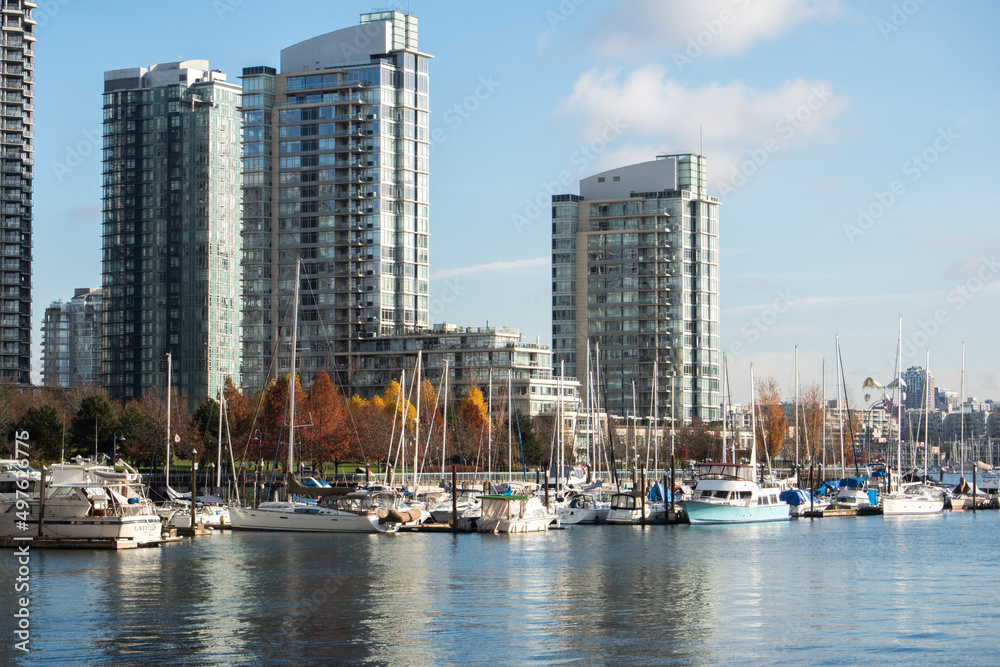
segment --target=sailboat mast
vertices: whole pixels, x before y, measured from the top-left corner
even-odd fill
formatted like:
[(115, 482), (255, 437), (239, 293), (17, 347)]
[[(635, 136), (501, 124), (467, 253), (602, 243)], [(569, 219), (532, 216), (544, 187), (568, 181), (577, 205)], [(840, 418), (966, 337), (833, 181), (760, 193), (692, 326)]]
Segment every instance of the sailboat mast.
[(826, 439), (827, 433), (827, 407), (825, 373), (825, 357), (822, 364), (822, 411), (821, 415), (822, 419), (822, 465), (825, 470), (827, 463), (826, 459), (827, 445)]
[(165, 483), (168, 488), (170, 484), (171, 443), (172, 438), (171, 429), (171, 382), (172, 360), (172, 356), (170, 352), (166, 353), (167, 365), (167, 385), (166, 389), (167, 395), (167, 429), (166, 462)]
[(418, 482), (417, 475), (418, 464), (420, 409), (421, 387), (421, 364), (422, 358), (420, 349), (418, 350), (416, 375), (415, 378), (416, 402), (416, 408), (413, 456), (414, 463), (413, 472), (413, 494), (416, 495)]
[(490, 367), (488, 373), (488, 411), (487, 420), (488, 442), (488, 458), (487, 462), (488, 468), (488, 475), (487, 484), (492, 485), (492, 402), (492, 367)]
[(512, 431), (513, 409), (512, 386), (512, 369), (508, 369), (508, 436), (508, 482), (512, 481)]
[(658, 415), (658, 362), (654, 361), (653, 372), (653, 384), (652, 388), (653, 394), (653, 417), (652, 424), (653, 426), (651, 439), (655, 439), (655, 443), (653, 447), (654, 461), (654, 469), (658, 471), (659, 467), (658, 457), (660, 438)]
[(843, 383), (840, 381), (843, 374), (839, 343), (839, 333), (836, 337), (837, 371), (837, 383), (838, 387), (837, 400), (837, 413), (840, 426), (840, 456), (841, 478), (846, 478), (845, 444), (844, 439), (844, 405), (842, 398)]
[[(441, 459), (442, 479), (445, 475), (446, 453), (447, 431), (447, 411), (449, 363), (447, 359), (444, 362), (444, 392), (443, 397), (444, 411), (444, 416), (442, 428), (442, 457)], [(453, 488), (453, 493), (456, 491)]]
[(925, 415), (924, 438), (925, 443), (924, 462), (924, 478), (926, 479), (928, 471), (927, 469), (928, 465), (927, 462), (929, 454), (929, 414), (930, 402), (929, 389), (930, 385), (929, 380), (929, 348), (926, 351), (926, 359), (924, 385), (924, 401)]
[(750, 367), (750, 404), (751, 420), (752, 444), (750, 458), (750, 467), (753, 469), (754, 481), (757, 477), (756, 423), (756, 407), (754, 385), (753, 365), (751, 362)]
[[(724, 352), (723, 359), (723, 368), (721, 405), (722, 413), (722, 463), (727, 463), (727, 411), (726, 400), (727, 378), (727, 357)], [(735, 464), (735, 455), (734, 462)]]
[(293, 294), (293, 311), (289, 385), (289, 430), (287, 474), (293, 474), (294, 451), (295, 403), (296, 357), (297, 337), (297, 319), (299, 299), (299, 276), (301, 260), (297, 260), (296, 264), (295, 279)]
[(223, 421), (224, 397), (221, 387), (219, 390), (219, 415), (218, 436), (217, 459), (216, 476), (215, 485), (217, 488), (221, 487), (222, 461), (222, 441)]
[(795, 458), (796, 482), (798, 482), (799, 462), (800, 464), (799, 454), (800, 450), (799, 407), (799, 377), (798, 354), (797, 344), (794, 349), (794, 353), (795, 395)]
[(897, 473), (896, 482), (897, 488), (901, 488), (902, 479), (901, 470), (901, 455), (902, 451), (901, 446), (902, 420), (903, 385), (901, 380), (902, 352), (901, 345), (902, 331), (901, 316), (899, 317), (898, 334), (896, 376), (896, 381), (898, 393), (897, 410)]
[(962, 345), (960, 387), (960, 454), (960, 467), (961, 473), (964, 477), (965, 450), (964, 433), (964, 415), (965, 411), (964, 407), (965, 395), (965, 345), (963, 340)]

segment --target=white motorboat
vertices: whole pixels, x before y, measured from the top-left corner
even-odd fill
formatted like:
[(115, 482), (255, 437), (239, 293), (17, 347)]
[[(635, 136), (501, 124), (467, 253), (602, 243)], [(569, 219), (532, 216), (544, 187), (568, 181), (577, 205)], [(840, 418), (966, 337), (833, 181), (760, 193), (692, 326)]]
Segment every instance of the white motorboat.
[(550, 525), (559, 525), (559, 520), (555, 513), (551, 511), (536, 496), (512, 495), (485, 495), (481, 496), (482, 506), (482, 514), (476, 526), (479, 533), (522, 533), (547, 531)]
[(255, 508), (230, 506), (230, 515), (233, 529), (250, 530), (300, 532), (348, 532), (377, 533), (396, 532), (401, 524), (420, 518), (419, 510), (414, 517), (408, 511), (402, 512), (396, 508), (396, 496), (382, 492), (371, 493), (362, 491), (339, 496), (326, 496), (317, 502), (274, 501), (266, 502)]
[(917, 482), (902, 485), (901, 489), (884, 497), (882, 503), (883, 515), (914, 515), (933, 514), (942, 512), (944, 507), (944, 497), (942, 489)]
[(118, 472), (112, 467), (95, 465), (79, 457), (75, 464), (55, 464), (47, 471), (48, 475), (44, 485), (44, 504), (37, 496), (31, 499), (26, 510), (11, 502), (4, 501), (0, 509), (0, 536), (35, 535), (62, 538), (131, 540), (139, 544), (155, 543), (161, 539), (162, 524), (151, 503), (145, 496), (140, 475), (127, 467), (125, 472)]
[(565, 505), (557, 508), (556, 513), (561, 525), (584, 524), (595, 524), (607, 522), (611, 508), (610, 503), (600, 501), (593, 494), (579, 493), (573, 493)]
[[(481, 501), (482, 491), (475, 489), (458, 489), (457, 508), (458, 515), (461, 516), (470, 510), (479, 510), (481, 507)], [(452, 520), (453, 508), (453, 503), (451, 497), (428, 508), (434, 522), (443, 524), (448, 523)]]
[(846, 509), (858, 509), (877, 505), (877, 490), (869, 488), (867, 478), (853, 477), (840, 480), (838, 489), (830, 505), (831, 508)]
[(704, 463), (699, 466), (699, 477), (692, 499), (679, 502), (691, 524), (715, 524), (783, 521), (790, 519), (790, 506), (779, 498), (780, 488), (776, 486), (762, 486), (755, 481), (756, 467), (739, 464)]
[(662, 522), (666, 516), (666, 505), (661, 502), (651, 502), (647, 499), (644, 504), (642, 494), (635, 492), (620, 492), (612, 495), (607, 516), (607, 523), (619, 525), (637, 525), (643, 523), (643, 511), (645, 507), (645, 523)]

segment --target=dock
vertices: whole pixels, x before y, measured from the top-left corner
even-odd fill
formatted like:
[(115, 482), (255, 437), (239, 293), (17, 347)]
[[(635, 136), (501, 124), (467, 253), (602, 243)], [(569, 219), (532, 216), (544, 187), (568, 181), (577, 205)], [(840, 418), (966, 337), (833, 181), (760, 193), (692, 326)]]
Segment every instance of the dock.
[(49, 537), (33, 537), (29, 540), (15, 539), (11, 537), (0, 537), (0, 548), (18, 548), (26, 546), (32, 549), (73, 549), (96, 550), (125, 550), (143, 547), (156, 547), (163, 543), (174, 541), (179, 541), (180, 538), (169, 538), (141, 544), (129, 539), (109, 538), (71, 538)]
[(821, 510), (816, 510), (806, 511), (801, 514), (801, 518), (820, 518), (835, 517), (862, 516), (881, 515), (882, 511), (880, 507), (867, 506), (859, 508), (829, 508)]

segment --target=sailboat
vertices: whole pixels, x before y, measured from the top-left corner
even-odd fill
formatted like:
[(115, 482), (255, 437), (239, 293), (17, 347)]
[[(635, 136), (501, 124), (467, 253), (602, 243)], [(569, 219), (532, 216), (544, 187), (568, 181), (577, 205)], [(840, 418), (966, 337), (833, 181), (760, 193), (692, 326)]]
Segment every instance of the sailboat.
[(396, 508), (397, 496), (386, 491), (361, 491), (340, 495), (340, 489), (318, 489), (303, 487), (294, 479), (295, 391), (295, 364), (299, 294), (299, 275), (301, 260), (296, 264), (291, 343), (291, 361), (289, 377), (289, 432), (286, 477), (290, 493), (306, 491), (321, 496), (317, 502), (306, 502), (290, 500), (265, 502), (256, 507), (230, 507), (230, 518), (234, 529), (249, 530), (302, 532), (350, 532), (377, 533), (396, 532), (401, 524), (410, 519)]
[(902, 484), (901, 460), (902, 456), (902, 409), (904, 384), (901, 376), (902, 372), (901, 342), (902, 326), (900, 316), (899, 325), (899, 339), (897, 352), (896, 381), (900, 388), (899, 399), (896, 403), (899, 427), (897, 433), (897, 467), (896, 476), (897, 490), (885, 496), (882, 503), (884, 515), (918, 515), (940, 513), (944, 508), (944, 495), (941, 489), (918, 482)]
[(776, 486), (764, 486), (757, 482), (756, 423), (754, 404), (753, 369), (752, 363), (750, 368), (752, 441), (750, 465), (734, 463), (703, 463), (698, 466), (698, 481), (691, 500), (682, 500), (680, 504), (692, 525), (706, 524), (752, 523), (790, 520), (790, 506), (779, 497), (781, 490)]

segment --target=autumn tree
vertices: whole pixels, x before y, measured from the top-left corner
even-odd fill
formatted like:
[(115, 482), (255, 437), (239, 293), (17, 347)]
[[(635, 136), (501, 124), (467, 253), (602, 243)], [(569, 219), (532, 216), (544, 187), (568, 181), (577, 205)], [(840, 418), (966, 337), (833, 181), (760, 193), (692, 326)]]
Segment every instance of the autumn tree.
[[(265, 462), (277, 460), (279, 464), (287, 459), (288, 427), (288, 399), (289, 377), (287, 374), (268, 383), (261, 400), (257, 427), (261, 432), (261, 454)], [(305, 397), (297, 374), (295, 380), (295, 394), (296, 406), (303, 406)], [(301, 416), (301, 407), (297, 408), (296, 425), (307, 423)]]
[[(231, 376), (226, 376), (224, 381), (223, 394), (226, 424), (228, 428), (227, 433), (227, 442), (231, 440), (234, 451), (241, 459), (251, 437), (251, 424), (253, 417), (253, 411), (248, 399), (235, 384)], [(252, 457), (256, 459), (258, 453), (254, 453)]]
[(339, 391), (326, 372), (321, 372), (315, 378), (305, 401), (304, 408), (308, 415), (309, 426), (303, 429), (301, 435), (303, 458), (308, 454), (318, 465), (317, 469), (321, 471), (324, 463), (331, 460), (335, 463), (335, 467), (349, 455), (351, 446), (351, 430), (345, 402)]
[(454, 428), (452, 429), (454, 445), (452, 451), (464, 464), (469, 464), (479, 459), (486, 460), (479, 454), (486, 455), (484, 444), (488, 437), (488, 429), (492, 428), (491, 420), (488, 414), (488, 408), (479, 387), (473, 387), (457, 405)]
[(386, 405), (381, 396), (375, 396), (369, 401), (355, 395), (348, 402), (348, 409), (353, 435), (353, 450), (351, 456), (368, 464), (374, 463), (379, 472), (387, 461), (390, 445), (393, 435), (392, 413), (386, 409)]
[(822, 388), (817, 382), (805, 387), (801, 400), (799, 428), (800, 432), (800, 441), (806, 454), (806, 461), (822, 460), (823, 434), (823, 424), (824, 414), (822, 402)]
[(757, 420), (757, 428), (756, 437), (760, 452), (769, 455), (772, 460), (780, 453), (787, 433), (788, 425), (781, 402), (781, 390), (773, 375), (765, 378), (759, 378), (755, 380)]

